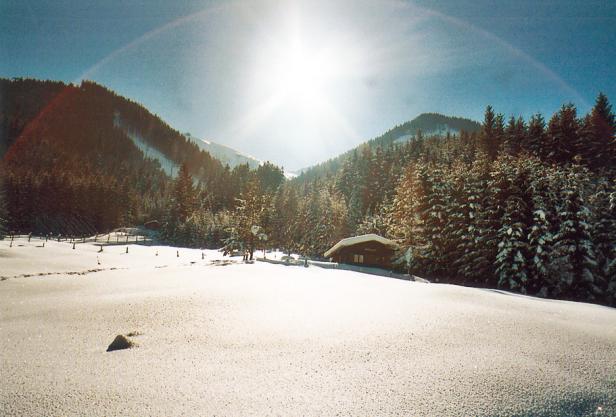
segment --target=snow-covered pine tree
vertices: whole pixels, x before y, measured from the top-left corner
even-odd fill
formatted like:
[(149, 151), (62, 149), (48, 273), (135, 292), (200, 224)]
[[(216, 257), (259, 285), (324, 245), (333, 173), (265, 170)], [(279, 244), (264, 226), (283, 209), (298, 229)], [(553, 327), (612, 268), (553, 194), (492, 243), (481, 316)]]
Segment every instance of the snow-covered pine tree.
[(420, 214), (425, 212), (426, 202), (426, 197), (422, 182), (419, 174), (423, 168), (423, 163), (408, 164), (398, 184), (392, 207), (388, 221), (389, 229), (388, 234), (398, 241), (405, 248), (409, 248), (412, 262), (409, 266), (410, 270), (416, 272), (423, 247), (428, 243), (425, 240), (423, 229), (424, 227), (424, 219)]
[(470, 203), (467, 199), (468, 197), (465, 192), (466, 174), (469, 169), (467, 163), (457, 162), (445, 173), (445, 180), (448, 185), (447, 189), (448, 193), (445, 206), (445, 226), (442, 233), (447, 244), (446, 252), (448, 260), (446, 274), (450, 282), (463, 282), (463, 278), (457, 262), (463, 257), (466, 233), (471, 223), (470, 213), (471, 211)]
[[(615, 257), (608, 266), (608, 271), (610, 271), (610, 278), (608, 284), (607, 296), (608, 302), (611, 306), (616, 306), (616, 255)], [(610, 204), (609, 206), (612, 213), (616, 213), (616, 179), (612, 179), (612, 191), (609, 196), (609, 200)]]
[(347, 203), (348, 204), (356, 185), (357, 176), (356, 173), (356, 166), (358, 157), (355, 149), (350, 157), (345, 158), (342, 167), (338, 172), (338, 174), (335, 179), (335, 186), (338, 192), (342, 194), (345, 198)]
[(478, 222), (479, 232), (479, 237), (476, 250), (489, 262), (485, 269), (481, 273), (482, 283), (493, 287), (498, 287), (498, 278), (495, 270), (496, 266), (495, 263), (497, 254), (499, 250), (498, 245), (500, 241), (499, 232), (501, 228), (501, 220), (504, 214), (507, 198), (509, 194), (510, 178), (506, 173), (512, 163), (512, 158), (507, 155), (501, 155), (498, 159), (493, 162), (489, 180), (486, 187), (486, 192), (483, 197), (482, 204), (482, 210), (479, 214)]
[(7, 231), (8, 218), (7, 197), (3, 179), (4, 178), (2, 170), (2, 167), (0, 167), (0, 240), (4, 239), (6, 235)]
[[(606, 181), (602, 181), (597, 187), (590, 199), (592, 205), (591, 232), (596, 254), (597, 264), (596, 275), (596, 285), (600, 287), (604, 291), (607, 298), (609, 298), (612, 291), (608, 291), (612, 278), (616, 276), (616, 208), (610, 204), (610, 184)], [(616, 284), (616, 277), (614, 281)]]
[(440, 279), (445, 278), (450, 266), (448, 255), (449, 243), (447, 234), (444, 233), (447, 219), (446, 206), (450, 191), (444, 177), (443, 170), (437, 165), (428, 166), (421, 164), (420, 179), (425, 194), (426, 200), (419, 208), (418, 214), (423, 220), (423, 226), (422, 231), (425, 244), (421, 249), (422, 269), (430, 276), (436, 279)]
[(495, 263), (495, 271), (498, 277), (498, 286), (501, 288), (507, 288), (525, 293), (527, 292), (528, 270), (527, 259), (528, 245), (526, 241), (526, 226), (518, 214), (524, 210), (525, 203), (518, 195), (512, 194), (507, 198), (503, 217), (501, 221), (502, 225), (498, 232), (499, 243)]
[(371, 197), (367, 211), (370, 213), (374, 213), (378, 211), (384, 199), (385, 191), (385, 186), (387, 179), (387, 168), (385, 165), (385, 157), (382, 149), (379, 145), (376, 150), (370, 161), (369, 176), (366, 180), (367, 186), (371, 191)]
[(482, 232), (487, 225), (488, 220), (485, 216), (486, 191), (490, 177), (490, 163), (486, 154), (480, 151), (474, 164), (467, 170), (462, 172), (463, 184), (462, 209), (466, 216), (466, 227), (459, 231), (459, 242), (457, 250), (460, 254), (459, 258), (454, 259), (454, 264), (464, 283), (475, 284), (485, 284), (492, 267), (488, 252), (483, 244)]
[(558, 209), (559, 229), (554, 238), (554, 268), (560, 278), (556, 288), (556, 296), (573, 299), (595, 300), (603, 295), (600, 287), (595, 284), (595, 273), (598, 266), (591, 234), (590, 217), (590, 212), (582, 196), (586, 183), (584, 173), (579, 166), (563, 171), (564, 178), (559, 196), (561, 203)]
[(527, 174), (520, 159), (513, 159), (502, 157), (495, 162), (495, 174), (500, 178), (498, 187), (505, 187), (499, 192), (505, 197), (503, 214), (500, 220), (500, 227), (497, 233), (498, 247), (495, 260), (495, 272), (497, 276), (497, 285), (501, 288), (507, 288), (527, 293), (528, 275), (528, 249), (527, 234), (529, 219), (528, 207), (526, 202), (527, 196), (525, 192), (527, 188)]
[(299, 249), (299, 243), (300, 237), (299, 232), (300, 226), (297, 221), (297, 216), (299, 212), (299, 201), (295, 187), (282, 185), (279, 190), (274, 201), (275, 216), (273, 220), (272, 233), (274, 242), (284, 251), (289, 254)]
[(322, 211), (321, 204), (321, 200), (319, 194), (319, 188), (316, 183), (313, 183), (304, 197), (300, 205), (300, 210), (299, 223), (301, 226), (301, 231), (300, 250), (303, 254), (312, 256), (319, 255), (317, 248), (323, 232), (320, 216)]
[(389, 228), (388, 226), (389, 214), (392, 208), (392, 203), (388, 202), (384, 202), (381, 207), (380, 210), (373, 214), (365, 216), (355, 231), (357, 235), (369, 234), (373, 233), (382, 236), (387, 236)]
[(254, 230), (262, 232), (263, 216), (267, 203), (260, 189), (259, 181), (254, 176), (246, 186), (240, 198), (233, 213), (234, 223), (230, 226), (229, 235), (225, 242), (224, 250), (228, 253), (235, 251), (248, 251), (249, 255), (249, 259), (253, 260), (253, 255), (258, 243), (258, 237)]
[(347, 212), (346, 204), (342, 195), (338, 194), (334, 191), (324, 187), (319, 194), (321, 201), (320, 207), (322, 211), (319, 216), (321, 233), (316, 250), (318, 256), (322, 256), (327, 250), (340, 240), (348, 236), (348, 230), (346, 222)]
[(532, 225), (528, 231), (529, 255), (530, 260), (528, 289), (530, 294), (537, 294), (543, 297), (547, 297), (554, 286), (553, 274), (550, 266), (552, 257), (553, 231), (556, 224), (556, 215), (555, 208), (556, 198), (550, 185), (554, 182), (552, 169), (545, 164), (532, 158), (529, 162), (530, 177), (529, 192), (532, 196), (531, 200), (532, 216)]
[(361, 199), (359, 191), (355, 189), (350, 196), (347, 205), (346, 222), (348, 230), (352, 234), (356, 234), (358, 225), (362, 222), (363, 215), (362, 212), (362, 206)]

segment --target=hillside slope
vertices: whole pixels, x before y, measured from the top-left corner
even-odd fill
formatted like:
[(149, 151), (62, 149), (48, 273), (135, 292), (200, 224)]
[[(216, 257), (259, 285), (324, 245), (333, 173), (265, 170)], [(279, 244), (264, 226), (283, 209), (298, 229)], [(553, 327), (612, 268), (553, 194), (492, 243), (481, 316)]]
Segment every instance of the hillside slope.
[(202, 150), (207, 152), (215, 158), (228, 165), (232, 168), (242, 164), (248, 164), (251, 169), (255, 169), (263, 162), (249, 155), (247, 155), (227, 146), (208, 140), (195, 137), (188, 133), (185, 134), (186, 139), (195, 144)]
[[(612, 416), (616, 414), (616, 363), (612, 354), (616, 348), (616, 310), (595, 305), (540, 299), (503, 292), (444, 285), (415, 283), (345, 271), (240, 262), (238, 258), (224, 258), (229, 265), (222, 267), (221, 252), (190, 249), (131, 245), (127, 256), (124, 246), (107, 246), (102, 254), (95, 245), (79, 244), (74, 251), (68, 243), (49, 242), (45, 248), (21, 238), (13, 248), (0, 240), (3, 275), (57, 272), (53, 275), (9, 278), (0, 282), (1, 373), (0, 414), (8, 416), (69, 415), (108, 416), (143, 415), (288, 415), (317, 416), (341, 414), (359, 416)], [(137, 332), (135, 349), (104, 352), (116, 335)], [(67, 275), (70, 270), (84, 275)]]
[(397, 126), (389, 130), (380, 136), (370, 140), (361, 145), (342, 154), (317, 165), (299, 170), (300, 178), (307, 180), (318, 177), (322, 177), (333, 174), (340, 169), (345, 161), (355, 153), (367, 147), (374, 152), (378, 148), (386, 148), (393, 145), (402, 145), (406, 143), (417, 136), (420, 131), (423, 137), (454, 135), (458, 135), (463, 131), (467, 133), (472, 133), (479, 132), (481, 125), (474, 121), (463, 118), (447, 116), (436, 113), (423, 113), (412, 120)]
[(172, 185), (170, 175), (180, 164), (185, 164), (192, 175), (208, 192), (210, 200), (222, 204), (233, 200), (234, 194), (230, 186), (232, 174), (223, 164), (143, 107), (95, 83), (84, 81), (79, 86), (57, 82), (22, 79), (0, 79), (0, 149), (6, 169), (6, 184), (12, 230), (17, 231), (47, 233), (92, 233), (153, 217), (158, 218), (162, 216)]

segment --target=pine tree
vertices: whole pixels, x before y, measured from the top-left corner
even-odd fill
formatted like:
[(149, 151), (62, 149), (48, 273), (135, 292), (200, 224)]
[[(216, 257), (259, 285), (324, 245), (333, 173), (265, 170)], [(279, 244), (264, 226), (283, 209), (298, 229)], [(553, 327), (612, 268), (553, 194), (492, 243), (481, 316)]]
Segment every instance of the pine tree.
[(0, 166), (0, 241), (6, 236), (7, 230), (6, 230), (8, 222), (7, 197), (3, 179), (4, 178), (4, 174)]
[(412, 165), (408, 165), (398, 184), (393, 202), (391, 211), (388, 222), (389, 226), (388, 234), (401, 243), (402, 246), (409, 249), (409, 267), (412, 271), (421, 264), (421, 259), (422, 249), (426, 244), (423, 231), (425, 218), (421, 214), (426, 212), (427, 200), (423, 182), (421, 180), (420, 173), (423, 169), (423, 165), (419, 163)]
[(300, 249), (303, 254), (307, 256), (319, 256), (319, 251), (320, 241), (322, 237), (323, 231), (321, 220), (321, 215), (323, 211), (321, 205), (322, 201), (319, 195), (319, 187), (315, 181), (305, 194), (300, 205), (299, 223), (301, 226), (301, 232)]
[(601, 92), (596, 99), (595, 105), (588, 116), (584, 119), (583, 133), (581, 136), (579, 146), (580, 152), (589, 166), (593, 168), (612, 167), (616, 160), (616, 118), (612, 110), (607, 97)]
[(355, 234), (359, 235), (368, 234), (376, 234), (382, 236), (387, 236), (389, 228), (389, 213), (391, 209), (391, 203), (384, 203), (379, 211), (372, 215), (365, 216), (361, 223), (357, 227)]
[(561, 205), (559, 209), (559, 229), (554, 238), (554, 266), (561, 277), (556, 289), (557, 295), (573, 299), (595, 300), (597, 296), (602, 295), (601, 289), (596, 285), (594, 275), (597, 265), (595, 252), (591, 234), (591, 228), (589, 222), (590, 212), (583, 199), (581, 193), (584, 187), (583, 175), (578, 170), (570, 169), (565, 174), (563, 185), (560, 195)]
[(162, 232), (162, 236), (164, 240), (168, 240), (177, 244), (187, 244), (188, 239), (187, 230), (183, 225), (195, 210), (196, 194), (193, 184), (193, 179), (186, 164), (182, 164), (177, 177), (174, 182), (171, 200), (166, 214)]
[(597, 260), (597, 267), (595, 271), (596, 285), (602, 289), (609, 298), (609, 293), (608, 288), (610, 284), (610, 278), (616, 275), (616, 208), (610, 204), (610, 192), (609, 183), (603, 181), (597, 187), (590, 199), (592, 205), (591, 222), (591, 232)]
[(285, 178), (283, 170), (270, 162), (266, 162), (258, 166), (255, 173), (259, 181), (260, 185), (260, 189), (265, 193), (274, 193), (283, 182)]
[(578, 137), (580, 128), (577, 116), (577, 110), (573, 104), (562, 105), (561, 110), (553, 116), (549, 123), (547, 134), (547, 140), (550, 151), (547, 156), (550, 161), (561, 164), (572, 162), (573, 158), (576, 154), (576, 147), (579, 141)]
[(267, 205), (267, 201), (260, 189), (260, 184), (257, 178), (253, 177), (244, 188), (244, 190), (237, 202), (236, 208), (233, 213), (234, 224), (231, 228), (229, 238), (226, 240), (224, 250), (229, 253), (238, 250), (247, 252), (250, 260), (252, 260), (261, 235), (266, 234), (267, 231), (263, 228), (263, 218)]
[(484, 120), (480, 136), (480, 146), (483, 152), (488, 156), (489, 160), (495, 160), (498, 150), (498, 141), (496, 129), (496, 117), (491, 106), (487, 106), (484, 116)]
[(440, 279), (444, 278), (449, 265), (449, 259), (447, 258), (448, 244), (447, 237), (443, 232), (446, 225), (446, 211), (447, 199), (449, 192), (447, 185), (443, 178), (443, 173), (439, 166), (430, 166), (422, 165), (420, 168), (419, 177), (426, 201), (419, 207), (418, 215), (422, 219), (423, 225), (421, 230), (425, 244), (420, 250), (422, 264), (421, 269), (427, 272), (430, 276)]
[(528, 249), (527, 235), (530, 214), (527, 204), (528, 197), (526, 193), (527, 187), (527, 175), (526, 168), (521, 160), (507, 157), (501, 157), (496, 161), (494, 175), (497, 179), (494, 190), (496, 201), (503, 197), (503, 208), (497, 235), (498, 244), (495, 259), (495, 272), (497, 276), (497, 283), (499, 287), (518, 290), (524, 293), (528, 291)]
[(490, 256), (490, 252), (484, 243), (483, 233), (489, 219), (486, 217), (485, 208), (488, 184), (490, 179), (490, 163), (487, 156), (482, 152), (477, 155), (476, 160), (472, 167), (462, 173), (463, 184), (462, 210), (465, 214), (466, 220), (466, 227), (459, 231), (459, 238), (458, 251), (461, 256), (453, 261), (464, 283), (475, 284), (484, 284), (491, 272), (492, 266)]
[(346, 216), (346, 221), (347, 227), (350, 232), (354, 234), (358, 226), (362, 221), (363, 218), (361, 198), (357, 189), (355, 189), (351, 194), (347, 204), (348, 209)]
[(517, 156), (520, 152), (520, 151), (526, 148), (527, 135), (524, 120), (520, 117), (517, 119), (512, 116), (509, 121), (505, 132), (503, 150), (510, 155)]
[(497, 155), (503, 152), (504, 145), (505, 139), (505, 128), (504, 115), (500, 113), (496, 115), (495, 121), (494, 136), (494, 140), (496, 147), (496, 151)]
[(526, 241), (526, 226), (521, 218), (520, 213), (525, 210), (525, 202), (517, 195), (513, 194), (507, 198), (503, 217), (501, 221), (502, 225), (498, 232), (498, 237), (500, 241), (498, 244), (498, 252), (496, 256), (496, 267), (495, 271), (498, 276), (498, 286), (502, 288), (507, 288), (515, 290), (519, 290), (524, 293), (527, 293), (528, 270), (527, 259), (528, 245)]
[(354, 150), (351, 156), (346, 158), (341, 169), (340, 169), (335, 181), (336, 188), (345, 198), (348, 204), (357, 183), (357, 176), (356, 169), (358, 156), (356, 150)]
[(544, 160), (547, 158), (549, 151), (546, 144), (545, 126), (545, 122), (541, 114), (537, 113), (531, 117), (528, 126), (528, 130), (525, 150), (531, 154)]
[(494, 161), (486, 187), (486, 191), (481, 202), (482, 210), (478, 215), (479, 238), (477, 244), (477, 251), (481, 253), (481, 257), (487, 260), (487, 264), (481, 272), (481, 276), (484, 285), (488, 285), (494, 287), (498, 286), (498, 281), (495, 270), (495, 263), (498, 250), (498, 245), (500, 241), (499, 231), (501, 228), (501, 220), (503, 217), (510, 184), (509, 177), (505, 174), (511, 162), (511, 157), (504, 155)]
[(554, 233), (554, 229), (556, 222), (556, 214), (554, 206), (556, 199), (550, 185), (553, 181), (551, 169), (540, 162), (531, 160), (530, 165), (531, 178), (529, 186), (529, 192), (532, 196), (531, 200), (532, 212), (532, 225), (528, 233), (529, 255), (531, 262), (529, 269), (529, 293), (538, 294), (544, 297), (548, 296), (551, 288), (555, 286), (551, 267)]
[(299, 203), (296, 191), (294, 187), (286, 186), (281, 186), (274, 201), (274, 220), (271, 232), (275, 243), (289, 255), (294, 251), (299, 249), (299, 244), (300, 236), (298, 232), (301, 226), (297, 221), (297, 217), (299, 209)]
[[(446, 274), (450, 282), (463, 282), (463, 274), (460, 270), (458, 262), (464, 257), (464, 245), (471, 222), (471, 204), (465, 192), (466, 174), (469, 168), (467, 164), (459, 161), (453, 165), (449, 171), (445, 171), (445, 179), (448, 193), (445, 206), (445, 226), (442, 232), (447, 245), (446, 253), (449, 259), (447, 263)], [(454, 262), (450, 262), (453, 258)]]

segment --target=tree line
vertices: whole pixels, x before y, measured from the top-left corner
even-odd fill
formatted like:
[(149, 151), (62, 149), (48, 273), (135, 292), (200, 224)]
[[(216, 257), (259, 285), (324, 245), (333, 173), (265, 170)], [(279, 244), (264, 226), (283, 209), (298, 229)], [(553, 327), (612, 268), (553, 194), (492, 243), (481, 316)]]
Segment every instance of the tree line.
[[(2, 108), (0, 123), (4, 153), (0, 190), (0, 236), (7, 231), (80, 235), (106, 232), (114, 228), (157, 220), (161, 223), (161, 238), (169, 243), (197, 247), (223, 247), (226, 252), (248, 252), (250, 257), (260, 248), (277, 248), (317, 258), (340, 239), (357, 234), (377, 233), (401, 243), (398, 268), (436, 281), (508, 289), (534, 295), (590, 301), (614, 305), (616, 295), (616, 121), (607, 97), (601, 93), (589, 113), (580, 117), (574, 104), (563, 105), (547, 122), (540, 113), (525, 120), (519, 116), (507, 118), (488, 107), (480, 127), (457, 119), (461, 128), (458, 134), (424, 135), (419, 127), (408, 141), (396, 141), (396, 134), (408, 134), (411, 125), (404, 125), (293, 180), (285, 180), (282, 169), (268, 163), (251, 170), (248, 165), (224, 166), (140, 106), (90, 82), (77, 86), (27, 80), (0, 80), (11, 104)], [(113, 120), (119, 112), (123, 121), (182, 168), (175, 180), (162, 173), (159, 163), (145, 157)], [(430, 126), (425, 119), (415, 126)], [(441, 115), (429, 115), (431, 119), (440, 120)]]
[[(261, 193), (255, 188), (243, 195), (241, 211), (229, 215), (230, 220), (247, 217), (246, 224), (258, 225), (268, 234), (269, 240), (257, 244), (318, 257), (341, 238), (356, 234), (377, 233), (401, 243), (399, 268), (435, 281), (512, 290), (527, 294), (566, 299), (590, 301), (614, 305), (616, 294), (616, 152), (614, 115), (607, 97), (601, 93), (590, 113), (580, 118), (573, 104), (566, 104), (546, 122), (541, 114), (534, 115), (527, 121), (520, 117), (505, 118), (488, 107), (480, 131), (440, 137), (424, 137), (419, 130), (415, 139), (403, 144), (393, 143), (385, 148), (364, 146), (349, 154), (336, 172), (317, 177), (313, 175), (285, 182), (273, 193)], [(254, 237), (244, 228), (244, 242), (254, 242)]]

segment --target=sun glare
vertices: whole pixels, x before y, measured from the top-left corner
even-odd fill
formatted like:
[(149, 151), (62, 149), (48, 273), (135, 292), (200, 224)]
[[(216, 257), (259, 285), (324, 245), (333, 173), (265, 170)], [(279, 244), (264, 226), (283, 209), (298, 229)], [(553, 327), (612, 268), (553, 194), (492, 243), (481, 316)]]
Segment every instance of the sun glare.
[(285, 45), (275, 52), (275, 56), (269, 61), (269, 68), (265, 69), (272, 94), (282, 96), (287, 104), (295, 104), (305, 107), (317, 105), (321, 102), (327, 100), (328, 90), (328, 84), (333, 80), (336, 61), (322, 59), (322, 52), (308, 49), (297, 40)]
[[(250, 49), (245, 87), (242, 91), (245, 109), (230, 132), (230, 136), (250, 137), (272, 119), (277, 119), (281, 130), (296, 129), (303, 132), (325, 132), (329, 135), (356, 139), (357, 135), (346, 115), (354, 110), (355, 103), (347, 98), (358, 95), (356, 89), (351, 92), (350, 85), (357, 86), (357, 81), (363, 79), (358, 69), (367, 68), (364, 64), (364, 50), (353, 31), (324, 26), (320, 20), (312, 17), (310, 13), (291, 8), (278, 13), (276, 17), (255, 31)], [(310, 140), (314, 141), (325, 135), (310, 134)]]

